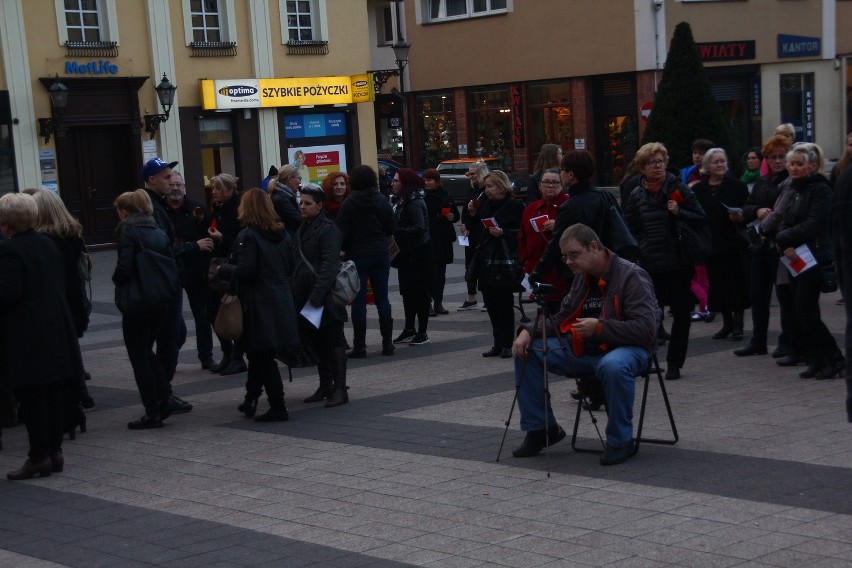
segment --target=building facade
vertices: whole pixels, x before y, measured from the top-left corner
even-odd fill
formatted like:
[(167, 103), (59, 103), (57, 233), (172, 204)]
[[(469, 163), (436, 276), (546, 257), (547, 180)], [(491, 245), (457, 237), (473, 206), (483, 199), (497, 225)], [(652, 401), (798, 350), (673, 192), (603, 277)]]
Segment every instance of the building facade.
[[(156, 155), (179, 163), (190, 195), (200, 200), (206, 199), (204, 179), (225, 171), (240, 177), (243, 189), (259, 185), (270, 166), (297, 162), (310, 180), (317, 181), (327, 172), (361, 163), (376, 164), (376, 136), (371, 78), (372, 58), (367, 0), (80, 0), (4, 0), (0, 5), (0, 52), (4, 61), (0, 78), (0, 193), (40, 186), (58, 191), (71, 211), (83, 221), (89, 243), (112, 243), (117, 219), (111, 204), (119, 193), (141, 187), (140, 169), (145, 160)], [(166, 122), (155, 89), (165, 77), (178, 88)], [(67, 89), (67, 107), (53, 107), (48, 90), (59, 82)]]
[(848, 0), (631, 0), (536, 0), (406, 0), (407, 39), (411, 43), (408, 133), (415, 167), (432, 167), (444, 159), (466, 156), (497, 156), (505, 168), (520, 173), (530, 172), (542, 143), (560, 143), (565, 149), (586, 148), (598, 158), (598, 184), (618, 184), (638, 145), (662, 74), (671, 33), (680, 21), (690, 23), (716, 97), (735, 142), (729, 150), (734, 154), (761, 143), (781, 122), (793, 122), (799, 140), (821, 143), (828, 157), (836, 159), (842, 151), (845, 133), (851, 130), (849, 72), (852, 47), (852, 3)]

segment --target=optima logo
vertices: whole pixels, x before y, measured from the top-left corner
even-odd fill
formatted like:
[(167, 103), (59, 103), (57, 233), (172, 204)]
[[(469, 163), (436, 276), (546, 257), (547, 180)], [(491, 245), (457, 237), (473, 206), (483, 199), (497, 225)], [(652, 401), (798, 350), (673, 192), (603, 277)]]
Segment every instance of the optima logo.
[(356, 82), (355, 81), (355, 86), (358, 87), (364, 87), (367, 85), (367, 81), (361, 80)]
[(258, 92), (258, 89), (250, 86), (234, 85), (236, 86), (227, 86), (220, 89), (218, 93), (224, 96), (235, 97), (246, 97), (254, 95)]

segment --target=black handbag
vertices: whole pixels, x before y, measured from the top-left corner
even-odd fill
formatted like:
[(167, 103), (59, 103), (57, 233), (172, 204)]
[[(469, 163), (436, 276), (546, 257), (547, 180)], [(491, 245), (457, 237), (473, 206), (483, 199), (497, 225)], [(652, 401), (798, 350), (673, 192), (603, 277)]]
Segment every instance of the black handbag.
[(176, 263), (173, 257), (164, 255), (145, 247), (137, 230), (133, 228), (139, 248), (134, 258), (134, 266), (132, 275), (130, 280), (122, 285), (115, 288), (115, 304), (122, 313), (139, 313), (172, 300), (182, 291)]
[(676, 234), (681, 260), (683, 264), (689, 266), (706, 263), (710, 257), (712, 252), (712, 237), (706, 223), (697, 229), (682, 221), (676, 219)]
[[(491, 247), (491, 258), (482, 258), (477, 279), (488, 286), (518, 289), (524, 276), (523, 268), (515, 255), (511, 254), (505, 240), (501, 239)], [(481, 254), (483, 249), (480, 249), (477, 254)]]
[(820, 263), (818, 267), (820, 275), (820, 291), (823, 293), (832, 293), (838, 290), (838, 279), (834, 260), (822, 263)]
[(598, 190), (603, 196), (608, 208), (607, 214), (604, 220), (603, 233), (600, 237), (603, 241), (602, 244), (614, 252), (619, 256), (631, 261), (635, 261), (638, 257), (638, 244), (635, 238), (628, 228), (623, 216), (622, 211), (616, 203), (611, 193), (605, 190)]

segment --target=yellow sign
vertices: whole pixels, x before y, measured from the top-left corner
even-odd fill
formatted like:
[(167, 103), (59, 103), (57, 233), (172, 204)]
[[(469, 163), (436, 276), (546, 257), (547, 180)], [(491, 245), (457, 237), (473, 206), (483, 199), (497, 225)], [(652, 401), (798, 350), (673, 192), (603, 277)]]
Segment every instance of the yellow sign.
[(201, 80), (202, 108), (206, 110), (279, 107), (311, 105), (342, 104), (372, 102), (374, 90), (372, 74), (361, 74), (347, 77), (329, 77), (219, 80)]

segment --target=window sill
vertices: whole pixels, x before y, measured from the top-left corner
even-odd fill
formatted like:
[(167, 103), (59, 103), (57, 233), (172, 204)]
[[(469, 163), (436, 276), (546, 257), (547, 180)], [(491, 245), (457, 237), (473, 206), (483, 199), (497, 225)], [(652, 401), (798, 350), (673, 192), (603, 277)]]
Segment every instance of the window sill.
[(102, 41), (94, 42), (86, 42), (68, 41), (65, 43), (66, 51), (66, 57), (70, 58), (75, 57), (118, 57), (118, 52), (117, 42), (106, 42)]
[(232, 57), (237, 55), (237, 46), (236, 42), (191, 42), (189, 45), (192, 51), (190, 57)]
[(439, 19), (435, 19), (423, 22), (423, 25), (434, 25), (468, 21), (474, 19), (505, 16), (509, 14), (509, 10), (504, 10), (506, 11), (483, 13), (484, 14), (467, 15), (448, 17)]
[(286, 43), (287, 49), (287, 55), (327, 55), (329, 52), (328, 42), (319, 40), (302, 40), (298, 41), (292, 40)]

